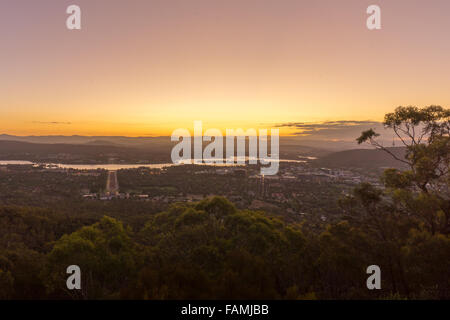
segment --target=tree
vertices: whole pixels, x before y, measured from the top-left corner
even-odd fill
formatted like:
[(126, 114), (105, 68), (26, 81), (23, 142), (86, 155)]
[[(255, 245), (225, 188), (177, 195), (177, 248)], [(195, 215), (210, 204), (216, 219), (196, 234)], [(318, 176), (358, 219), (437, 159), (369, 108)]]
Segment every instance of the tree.
[(271, 299), (283, 297), (288, 288), (298, 285), (301, 272), (300, 263), (305, 243), (303, 235), (298, 226), (287, 226), (278, 219), (267, 217), (264, 213), (245, 210), (237, 210), (226, 198), (214, 197), (195, 204), (179, 204), (171, 206), (168, 210), (152, 217), (139, 234), (139, 243), (147, 249), (145, 266), (141, 271), (140, 282), (141, 297), (157, 299)]
[(392, 113), (385, 114), (384, 127), (392, 130), (405, 149), (404, 157), (400, 157), (384, 146), (378, 140), (380, 135), (372, 129), (363, 132), (357, 140), (360, 144), (366, 142), (378, 149), (386, 152), (399, 161), (407, 165), (408, 170), (386, 169), (382, 175), (383, 189), (379, 189), (369, 184), (362, 184), (353, 190), (353, 194), (341, 200), (340, 204), (347, 215), (347, 220), (365, 232), (371, 241), (372, 255), (385, 272), (385, 287), (393, 294), (413, 298), (448, 298), (450, 293), (449, 282), (450, 272), (446, 262), (449, 256), (450, 210), (449, 181), (450, 149), (450, 110), (437, 106), (431, 106), (420, 109), (415, 107), (399, 107)]
[[(43, 279), (50, 294), (58, 297), (80, 299), (118, 298), (122, 289), (126, 287), (128, 281), (136, 272), (136, 261), (139, 256), (130, 237), (130, 230), (125, 229), (121, 222), (109, 217), (104, 217), (103, 219), (91, 226), (84, 227), (72, 234), (61, 237), (54, 245), (52, 250), (47, 256), (47, 262), (42, 274)], [(66, 283), (67, 276), (66, 270), (69, 265), (76, 265), (80, 267), (82, 278), (82, 290), (68, 290)]]
[(366, 142), (378, 149), (383, 150), (399, 161), (407, 165), (409, 169), (405, 171), (401, 171), (393, 169), (387, 170), (384, 174), (383, 181), (397, 204), (397, 209), (402, 210), (408, 214), (413, 214), (423, 220), (433, 234), (437, 232), (450, 234), (450, 194), (449, 190), (450, 174), (450, 110), (439, 106), (431, 106), (422, 108), (410, 107), (398, 107), (395, 112), (386, 114), (383, 125), (387, 128), (392, 130), (397, 138), (402, 144), (406, 150), (404, 159), (396, 155), (390, 149), (383, 146), (378, 140), (379, 134), (372, 129), (363, 132), (357, 140), (359, 144)]

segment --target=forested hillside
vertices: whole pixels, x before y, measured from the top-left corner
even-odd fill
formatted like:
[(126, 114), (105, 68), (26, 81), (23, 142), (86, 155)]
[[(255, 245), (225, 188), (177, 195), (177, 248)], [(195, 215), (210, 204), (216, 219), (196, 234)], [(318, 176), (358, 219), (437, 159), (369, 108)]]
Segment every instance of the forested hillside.
[[(397, 160), (382, 150), (358, 149), (349, 150), (332, 153), (324, 156), (318, 159), (314, 162), (314, 165), (332, 168), (360, 168), (371, 169), (391, 167), (404, 169), (406, 168), (405, 164)], [(391, 152), (400, 158), (405, 158), (406, 148), (398, 147), (396, 148), (388, 148)]]
[[(416, 219), (394, 219), (387, 217), (381, 221), (386, 237), (379, 237), (378, 230), (351, 219), (330, 226), (320, 234), (311, 233), (300, 225), (288, 225), (261, 212), (238, 210), (224, 198), (212, 198), (192, 205), (182, 204), (174, 205), (167, 211), (148, 216), (147, 223), (137, 231), (110, 216), (95, 223), (90, 223), (86, 217), (64, 216), (43, 209), (4, 207), (0, 209), (0, 270), (1, 298), (113, 299), (117, 298), (150, 299), (207, 299), (220, 298), (247, 299), (302, 299), (403, 298), (449, 298), (450, 242), (449, 237), (439, 233), (433, 234)], [(366, 287), (366, 266), (378, 262), (383, 272), (383, 290), (369, 292)], [(73, 264), (79, 265), (83, 275), (82, 291), (67, 291), (66, 286), (66, 267)]]

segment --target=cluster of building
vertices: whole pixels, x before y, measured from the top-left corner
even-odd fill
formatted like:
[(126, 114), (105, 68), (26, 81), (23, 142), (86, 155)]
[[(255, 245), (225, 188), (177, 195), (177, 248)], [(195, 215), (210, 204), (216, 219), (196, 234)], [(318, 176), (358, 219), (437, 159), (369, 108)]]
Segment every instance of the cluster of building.
[[(241, 179), (245, 190), (244, 192), (240, 193), (233, 188), (224, 191), (220, 194), (235, 203), (250, 204), (250, 207), (256, 209), (271, 206), (283, 206), (289, 208), (289, 202), (296, 199), (301, 199), (306, 195), (296, 192), (299, 183), (326, 187), (335, 183), (340, 184), (356, 185), (362, 182), (378, 183), (377, 178), (363, 175), (355, 171), (341, 169), (319, 168), (313, 167), (307, 164), (289, 163), (280, 167), (279, 174), (271, 176), (265, 176), (259, 175), (259, 168), (254, 166), (207, 167), (203, 168), (198, 167), (194, 170), (189, 171), (189, 174), (200, 175), (207, 175), (230, 176), (230, 178)], [(181, 192), (174, 195), (169, 195), (137, 193), (134, 194), (117, 192), (113, 193), (96, 194), (90, 193), (83, 194), (83, 199), (93, 199), (105, 201), (115, 199), (130, 199), (144, 201), (149, 201), (158, 203), (191, 202), (199, 201), (210, 195), (200, 194), (188, 194)], [(166, 174), (167, 170), (161, 170), (160, 174)], [(303, 212), (296, 212), (299, 214), (306, 214)], [(322, 220), (326, 220), (325, 215)]]

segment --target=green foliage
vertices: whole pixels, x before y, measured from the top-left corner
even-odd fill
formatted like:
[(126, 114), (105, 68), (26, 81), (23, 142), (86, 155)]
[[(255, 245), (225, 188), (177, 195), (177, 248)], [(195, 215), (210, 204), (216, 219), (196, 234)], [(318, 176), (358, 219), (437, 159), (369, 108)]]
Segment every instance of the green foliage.
[(372, 249), (366, 234), (360, 230), (353, 227), (347, 222), (342, 222), (335, 225), (329, 226), (325, 232), (319, 236), (320, 254), (316, 262), (316, 266), (320, 275), (321, 282), (325, 287), (323, 290), (325, 294), (323, 298), (345, 297), (352, 298), (365, 298), (370, 297), (365, 284), (366, 274), (360, 271), (373, 264), (370, 255)]
[[(134, 233), (120, 222), (108, 217), (47, 243), (36, 251), (21, 243), (14, 243), (14, 237), (5, 240), (0, 258), (0, 282), (3, 288), (1, 298), (101, 299), (296, 299), (413, 298), (448, 298), (448, 270), (449, 238), (442, 234), (431, 234), (420, 222), (386, 210), (385, 199), (378, 189), (365, 185), (360, 188), (352, 203), (353, 209), (367, 214), (351, 216), (345, 221), (329, 225), (327, 229), (319, 234), (298, 225), (285, 223), (262, 212), (236, 209), (227, 199), (217, 197), (191, 204), (177, 204), (158, 214), (148, 217), (148, 221), (139, 232)], [(383, 270), (383, 292), (368, 291), (365, 286), (366, 266), (377, 263)], [(66, 267), (74, 264), (80, 266), (82, 271), (82, 291), (70, 291), (66, 289)], [(14, 216), (19, 208), (9, 208), (9, 214)], [(33, 211), (29, 210), (21, 213), (33, 215)], [(40, 233), (34, 233), (32, 237), (40, 238)], [(33, 243), (31, 236), (26, 242)], [(9, 250), (4, 246), (9, 242)]]
[(282, 276), (276, 272), (289, 258), (289, 254), (302, 249), (304, 242), (302, 234), (296, 227), (286, 227), (280, 220), (267, 218), (263, 213), (248, 211), (240, 211), (224, 198), (216, 197), (191, 206), (185, 205), (174, 205), (167, 211), (157, 215), (147, 223), (139, 235), (142, 244), (151, 248), (147, 253), (146, 259), (150, 262), (141, 274), (142, 295), (149, 298), (190, 299), (233, 298), (279, 298), (280, 294), (275, 287), (276, 279), (282, 280)]
[(409, 285), (411, 292), (414, 292), (417, 298), (426, 299), (438, 298), (441, 299), (448, 299), (449, 295), (450, 263), (450, 238), (441, 234), (437, 234), (433, 235), (429, 232), (425, 230), (411, 230), (410, 235), (405, 246), (402, 248), (405, 256), (405, 263), (410, 267), (406, 269), (406, 275), (409, 280)]
[(52, 251), (48, 254), (42, 276), (50, 294), (56, 293), (61, 294), (73, 294), (65, 289), (66, 269), (69, 265), (78, 265), (83, 273), (82, 289), (77, 298), (112, 298), (118, 295), (127, 278), (132, 275), (136, 267), (136, 255), (135, 245), (130, 237), (130, 231), (125, 229), (121, 223), (112, 218), (105, 217), (94, 225), (85, 227), (69, 235), (65, 235), (54, 244)]
[(369, 129), (369, 130), (362, 132), (361, 136), (356, 139), (359, 145), (367, 141), (379, 136), (380, 135), (373, 130), (374, 129)]
[(5, 271), (1, 269), (0, 270), (0, 289), (1, 287), (0, 294), (0, 299), (4, 300), (10, 298), (13, 294), (13, 285), (14, 279), (10, 271)]
[(413, 181), (412, 182), (413, 176), (411, 171), (402, 171), (395, 169), (386, 169), (383, 174), (382, 178), (382, 181), (387, 188), (398, 189), (408, 189), (413, 186), (412, 185)]
[[(383, 269), (387, 271), (390, 296), (414, 298), (433, 298), (448, 299), (450, 295), (450, 268), (449, 264), (450, 218), (449, 170), (450, 158), (450, 110), (437, 106), (431, 106), (420, 109), (415, 107), (398, 107), (394, 113), (386, 114), (384, 123), (386, 127), (392, 129), (407, 149), (405, 159), (398, 159), (408, 164), (410, 170), (402, 171), (394, 169), (386, 169), (381, 179), (386, 189), (377, 189), (367, 184), (363, 184), (355, 189), (352, 195), (340, 201), (342, 207), (349, 215), (349, 220), (353, 225), (361, 227), (372, 240), (373, 252)], [(365, 131), (357, 141), (366, 141), (396, 157), (374, 139), (376, 133)]]
[[(450, 234), (450, 195), (449, 191), (450, 171), (450, 109), (446, 109), (439, 106), (431, 106), (420, 109), (416, 107), (399, 107), (392, 113), (386, 114), (384, 124), (387, 128), (391, 128), (407, 149), (405, 159), (398, 159), (407, 164), (410, 169), (402, 172), (394, 169), (387, 169), (382, 178), (387, 194), (392, 197), (397, 210), (421, 220), (432, 234), (438, 232), (448, 235)], [(361, 134), (360, 141), (370, 140), (371, 144), (389, 153), (395, 158), (391, 151), (385, 148), (374, 139), (374, 132), (369, 133), (366, 131)], [(368, 197), (373, 196), (367, 189), (364, 193)], [(440, 213), (444, 215), (444, 219), (439, 218)], [(368, 204), (363, 202), (364, 207)]]

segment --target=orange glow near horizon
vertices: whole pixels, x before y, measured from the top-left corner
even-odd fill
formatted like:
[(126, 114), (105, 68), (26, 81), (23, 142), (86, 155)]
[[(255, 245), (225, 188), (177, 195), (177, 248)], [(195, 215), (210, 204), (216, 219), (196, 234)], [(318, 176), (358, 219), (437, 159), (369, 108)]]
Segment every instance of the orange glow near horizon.
[[(400, 105), (450, 105), (450, 43), (448, 39), (450, 2), (438, 0), (426, 2), (415, 0), (377, 1), (382, 9), (382, 30), (370, 31), (365, 27), (366, 9), (373, 1), (350, 0), (344, 2), (332, 0), (310, 1), (279, 0), (153, 1), (136, 0), (131, 4), (124, 1), (76, 1), (82, 10), (82, 31), (70, 31), (65, 28), (65, 9), (73, 1), (43, 1), (5, 0), (0, 5), (0, 38), (2, 42), (0, 53), (0, 133), (19, 135), (168, 136), (177, 128), (192, 129), (194, 120), (202, 120), (205, 128), (233, 129), (270, 128), (278, 124), (293, 122), (320, 122), (332, 120), (382, 120), (384, 115)], [(280, 128), (280, 135), (295, 134), (291, 128)]]

